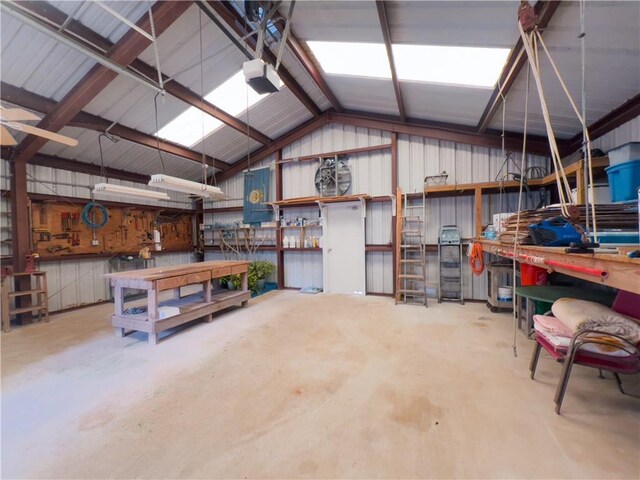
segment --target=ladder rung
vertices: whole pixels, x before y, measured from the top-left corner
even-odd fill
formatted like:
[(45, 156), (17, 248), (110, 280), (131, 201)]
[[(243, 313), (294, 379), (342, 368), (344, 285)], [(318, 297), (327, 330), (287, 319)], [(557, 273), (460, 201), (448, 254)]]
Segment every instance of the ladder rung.
[(400, 259), (401, 263), (422, 264), (422, 260), (414, 259)]
[(43, 289), (33, 289), (35, 290), (16, 291), (8, 293), (9, 297), (11, 297), (23, 296), (30, 295), (36, 293), (43, 293), (46, 291)]
[(422, 209), (423, 207), (423, 205), (411, 205), (407, 206), (404, 206), (405, 209)]
[(405, 232), (401, 232), (407, 237), (411, 237), (415, 238), (420, 237), (422, 236), (420, 232), (409, 232), (403, 231)]
[(407, 230), (403, 229), (402, 232), (403, 233), (420, 233), (420, 230), (416, 230), (414, 229)]
[(399, 293), (408, 294), (415, 296), (424, 296), (425, 294), (426, 293), (422, 290), (404, 289), (399, 289), (398, 291)]
[(421, 245), (415, 244), (417, 245), (409, 244), (403, 244), (402, 243), (401, 248), (413, 249), (417, 249), (421, 248)]
[(405, 220), (412, 222), (422, 222), (422, 218), (419, 216), (403, 216), (402, 218)]
[(400, 273), (399, 278), (411, 279), (424, 280), (424, 278), (422, 275), (412, 274), (401, 274)]

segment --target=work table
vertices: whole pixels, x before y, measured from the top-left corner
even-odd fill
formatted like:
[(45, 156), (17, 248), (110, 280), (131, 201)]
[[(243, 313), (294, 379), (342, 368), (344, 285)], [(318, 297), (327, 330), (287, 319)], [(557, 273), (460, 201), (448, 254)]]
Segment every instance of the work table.
[[(640, 258), (629, 258), (625, 252), (630, 248), (609, 249), (598, 249), (593, 253), (578, 254), (565, 252), (566, 247), (546, 247), (530, 245), (517, 245), (517, 261), (542, 267), (560, 273), (635, 293), (640, 295)], [(493, 240), (477, 239), (476, 241), (481, 244), (484, 252), (508, 258), (514, 258), (514, 246)], [(552, 261), (552, 265), (541, 263), (541, 259)]]
[[(115, 312), (111, 319), (117, 336), (123, 337), (128, 330), (148, 332), (149, 343), (156, 344), (161, 332), (202, 317), (208, 322), (212, 321), (212, 313), (236, 305), (246, 306), (251, 294), (248, 288), (247, 270), (249, 262), (241, 261), (211, 261), (167, 267), (160, 267), (122, 272), (105, 274), (114, 290)], [(124, 288), (135, 288), (147, 291), (147, 306), (145, 313), (124, 313)], [(233, 274), (241, 274), (241, 288), (237, 290), (229, 290), (219, 289), (212, 292), (212, 281)], [(180, 292), (181, 286), (201, 284), (202, 293), (181, 297)], [(161, 318), (158, 307), (172, 307), (179, 309), (180, 313)], [(173, 290), (173, 299), (159, 303), (158, 296), (160, 291)]]

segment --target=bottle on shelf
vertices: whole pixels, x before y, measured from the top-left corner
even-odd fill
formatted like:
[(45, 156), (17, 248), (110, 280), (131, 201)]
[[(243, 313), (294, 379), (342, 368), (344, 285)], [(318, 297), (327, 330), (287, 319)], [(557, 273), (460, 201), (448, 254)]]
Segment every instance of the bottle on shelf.
[(282, 240), (283, 244), (283, 248), (289, 248), (289, 237), (285, 236), (284, 235)]

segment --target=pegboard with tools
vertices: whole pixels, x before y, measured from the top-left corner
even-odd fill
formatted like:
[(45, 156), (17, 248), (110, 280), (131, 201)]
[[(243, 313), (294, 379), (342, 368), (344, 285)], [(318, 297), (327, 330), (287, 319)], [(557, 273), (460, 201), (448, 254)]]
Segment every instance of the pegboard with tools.
[[(137, 254), (141, 248), (148, 247), (153, 252), (156, 248), (157, 234), (154, 238), (154, 229), (159, 232), (161, 249), (170, 251), (187, 250), (193, 247), (192, 228), (192, 214), (179, 212), (171, 213), (155, 210), (147, 210), (142, 208), (108, 207), (97, 206), (84, 212), (85, 204), (71, 204), (67, 202), (33, 201), (31, 209), (32, 243), (32, 251), (44, 257), (85, 254), (120, 253)], [(105, 223), (102, 227), (93, 229), (88, 226), (86, 221), (98, 225)]]

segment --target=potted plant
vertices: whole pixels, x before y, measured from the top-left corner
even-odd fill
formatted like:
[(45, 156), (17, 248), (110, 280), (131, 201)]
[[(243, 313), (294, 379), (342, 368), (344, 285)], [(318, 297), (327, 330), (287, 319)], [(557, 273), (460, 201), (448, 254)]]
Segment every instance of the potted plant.
[(274, 272), (276, 268), (273, 263), (266, 261), (255, 261), (249, 265), (248, 272), (248, 278), (249, 288), (253, 293), (257, 293), (263, 289), (266, 278), (268, 276)]

